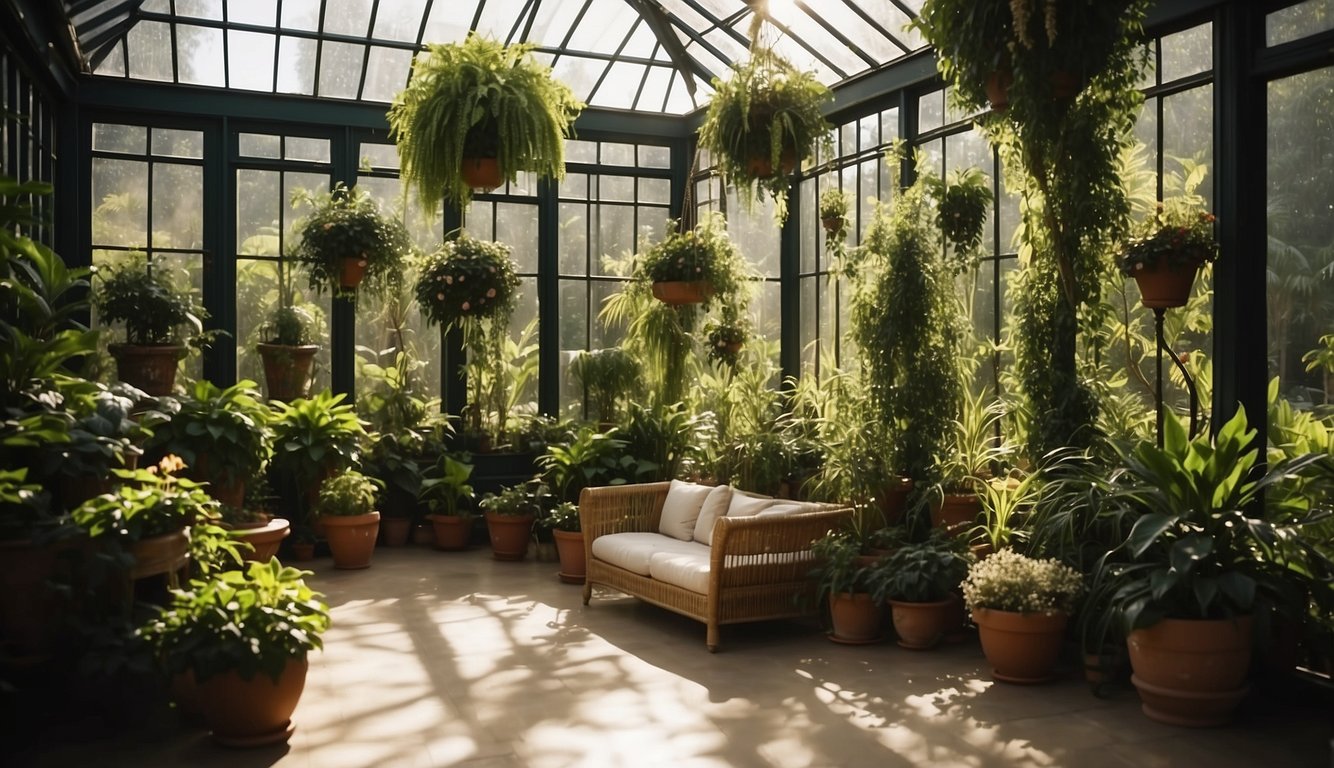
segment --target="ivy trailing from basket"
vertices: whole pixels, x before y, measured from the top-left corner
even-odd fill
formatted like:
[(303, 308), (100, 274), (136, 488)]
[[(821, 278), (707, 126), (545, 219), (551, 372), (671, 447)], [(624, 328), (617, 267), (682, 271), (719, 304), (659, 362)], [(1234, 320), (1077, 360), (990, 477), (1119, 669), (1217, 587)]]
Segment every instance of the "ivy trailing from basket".
[(310, 203), (314, 210), (298, 224), (298, 240), (290, 255), (307, 268), (310, 289), (320, 292), (327, 291), (339, 296), (351, 295), (352, 290), (343, 286), (340, 279), (342, 259), (357, 258), (365, 261), (365, 271), (359, 289), (364, 294), (382, 296), (401, 281), (406, 259), (413, 249), (410, 237), (404, 225), (397, 217), (382, 215), (378, 206), (364, 190), (356, 187), (348, 188), (340, 181), (329, 193), (317, 194), (301, 188), (292, 195), (292, 207)]

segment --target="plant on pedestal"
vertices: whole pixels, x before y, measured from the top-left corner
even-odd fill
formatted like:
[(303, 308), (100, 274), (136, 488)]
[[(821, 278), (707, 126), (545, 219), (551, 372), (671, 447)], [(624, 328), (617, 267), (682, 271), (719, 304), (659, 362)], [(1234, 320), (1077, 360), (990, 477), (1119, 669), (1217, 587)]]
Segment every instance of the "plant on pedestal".
[(290, 255), (307, 269), (310, 288), (318, 292), (328, 291), (337, 296), (352, 296), (364, 284), (363, 293), (381, 295), (400, 281), (405, 268), (405, 260), (412, 250), (412, 242), (402, 222), (396, 217), (382, 215), (377, 205), (366, 192), (356, 187), (349, 188), (339, 181), (329, 193), (315, 194), (301, 188), (293, 194), (293, 207), (308, 204), (313, 208), (297, 227), (297, 242)]
[(1154, 308), (1168, 308), (1184, 306), (1189, 298), (1196, 274), (1202, 265), (1214, 261), (1217, 256), (1218, 246), (1214, 236), (1215, 216), (1181, 200), (1159, 204), (1153, 217), (1133, 227), (1130, 238), (1120, 252), (1118, 266), (1122, 274), (1134, 278), (1139, 285), (1143, 306)]

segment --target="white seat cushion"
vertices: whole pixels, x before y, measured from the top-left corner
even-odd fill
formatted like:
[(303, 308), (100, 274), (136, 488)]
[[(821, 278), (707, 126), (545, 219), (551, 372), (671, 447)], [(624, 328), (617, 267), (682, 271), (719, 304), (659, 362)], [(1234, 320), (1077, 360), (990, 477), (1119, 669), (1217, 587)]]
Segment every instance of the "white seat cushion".
[(672, 480), (663, 506), (658, 532), (682, 541), (691, 541), (694, 535), (695, 525), (705, 501), (713, 487)]
[(819, 510), (819, 506), (814, 504), (799, 502), (789, 502), (779, 501), (762, 510), (757, 514), (760, 516), (769, 516), (795, 514), (813, 512)]
[(644, 576), (651, 576), (650, 561), (654, 553), (665, 552), (669, 553), (690, 552), (703, 548), (706, 564), (708, 548), (694, 542), (684, 542), (658, 533), (642, 532), (627, 532), (600, 536), (593, 541), (591, 549), (593, 557), (608, 563)]
[(710, 562), (710, 548), (702, 544), (692, 542), (693, 549), (686, 551), (660, 551), (651, 556), (649, 572), (653, 579), (700, 594), (707, 594)]
[(727, 514), (728, 517), (747, 517), (756, 515), (774, 505), (776, 500), (771, 498), (750, 496), (739, 493), (733, 493)]
[(693, 531), (693, 540), (706, 545), (710, 545), (715, 521), (728, 513), (730, 503), (733, 496), (733, 489), (727, 485), (721, 485), (714, 488), (706, 498), (701, 510)]

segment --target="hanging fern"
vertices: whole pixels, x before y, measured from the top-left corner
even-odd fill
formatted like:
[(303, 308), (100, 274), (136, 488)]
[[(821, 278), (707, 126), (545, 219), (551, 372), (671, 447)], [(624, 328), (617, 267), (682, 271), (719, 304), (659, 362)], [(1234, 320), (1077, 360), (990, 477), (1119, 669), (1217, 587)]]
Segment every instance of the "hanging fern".
[(531, 44), (504, 45), (473, 33), (460, 44), (429, 44), (427, 52), (416, 59), (408, 86), (397, 95), (388, 113), (392, 136), (398, 145), (403, 177), (417, 192), (424, 208), (433, 213), (442, 200), (466, 206), (473, 192), (461, 177), (463, 157), (496, 157), (503, 178), (513, 181), (521, 170), (547, 177), (564, 177), (564, 143), (572, 134), (571, 125), (583, 107), (568, 87), (553, 78), (549, 67), (531, 57)]

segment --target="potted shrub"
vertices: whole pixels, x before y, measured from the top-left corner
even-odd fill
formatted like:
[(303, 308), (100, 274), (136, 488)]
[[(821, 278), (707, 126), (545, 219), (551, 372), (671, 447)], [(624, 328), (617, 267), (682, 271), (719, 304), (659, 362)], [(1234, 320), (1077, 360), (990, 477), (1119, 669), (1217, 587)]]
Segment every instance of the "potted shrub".
[(187, 354), (187, 345), (202, 346), (208, 339), (202, 328), (208, 314), (192, 290), (180, 290), (166, 272), (167, 267), (136, 258), (114, 266), (97, 270), (98, 280), (94, 281), (93, 298), (99, 320), (107, 324), (124, 323), (126, 341), (110, 345), (110, 353), (116, 359), (118, 378), (154, 396), (168, 395), (173, 392), (178, 362)]
[[(1175, 417), (1165, 420), (1163, 448), (1144, 440), (1119, 455), (1120, 468), (1111, 477), (1111, 508), (1136, 520), (1124, 542), (1100, 561), (1093, 580), (1095, 597), (1110, 596), (1099, 622), (1104, 629), (1124, 621), (1131, 664), (1146, 716), (1175, 725), (1204, 726), (1224, 724), (1248, 689), (1246, 682), (1257, 615), (1277, 608), (1293, 614), (1307, 611), (1306, 595), (1328, 590), (1334, 562), (1310, 530), (1329, 516), (1311, 496), (1328, 492), (1328, 454), (1318, 453), (1285, 458), (1263, 468), (1244, 409), (1240, 409), (1212, 438), (1207, 433), (1191, 440)], [(1318, 486), (1323, 472), (1327, 488)]]
[(739, 318), (730, 305), (724, 309), (722, 318), (705, 322), (704, 331), (709, 360), (715, 360), (730, 365), (736, 365), (745, 342), (750, 337), (750, 323), (748, 318)]
[(189, 589), (173, 591), (172, 602), (159, 615), (136, 632), (149, 643), (166, 672), (176, 677), (191, 700), (198, 704), (215, 739), (226, 746), (251, 747), (287, 741), (295, 729), (290, 720), (303, 691), (308, 667), (308, 654), (322, 647), (320, 635), (331, 625), (328, 608), (303, 580), (310, 572), (282, 566), (276, 559), (252, 563), (244, 570), (228, 571), (190, 582)]
[(480, 502), (486, 520), (494, 558), (503, 561), (518, 561), (526, 558), (537, 510), (536, 502), (522, 484), (503, 489), (497, 494), (487, 493)]
[[(786, 201), (790, 175), (797, 165), (811, 157), (818, 141), (829, 149), (832, 127), (824, 118), (822, 107), (832, 99), (829, 89), (810, 72), (798, 70), (770, 48), (756, 42), (746, 60), (732, 63), (728, 80), (713, 80), (714, 93), (699, 132), (699, 146), (710, 153), (724, 179), (736, 188), (744, 204), (751, 208), (756, 197), (763, 199), (766, 193), (775, 200), (775, 216), (780, 224), (786, 217)], [(759, 29), (753, 29), (752, 39), (757, 41)]]
[(380, 487), (379, 482), (351, 469), (335, 475), (325, 480), (320, 489), (317, 508), (330, 548), (335, 568), (349, 570), (364, 569), (370, 566), (380, 524), (380, 514), (376, 509)]
[(947, 536), (937, 528), (925, 541), (903, 544), (888, 555), (880, 566), (883, 576), (878, 585), (880, 593), (890, 604), (894, 626), (900, 646), (916, 650), (934, 648), (952, 627), (956, 610), (952, 592), (967, 575), (972, 557), (959, 541)]
[(363, 471), (380, 482), (384, 490), (381, 496), (381, 530), (383, 541), (387, 546), (405, 546), (413, 524), (416, 520), (424, 468), (427, 463), (428, 439), (421, 429), (406, 429), (398, 432), (381, 432), (374, 435), (369, 448), (363, 458)]
[(1023, 684), (1040, 683), (1052, 679), (1064, 639), (1065, 628), (1075, 600), (1083, 589), (1082, 575), (1053, 559), (1031, 559), (1010, 549), (1004, 549), (973, 565), (962, 585), (965, 601), (978, 628), (983, 650), (997, 680)]
[(1143, 305), (1152, 308), (1168, 308), (1184, 306), (1189, 298), (1197, 272), (1202, 265), (1214, 261), (1219, 250), (1214, 235), (1215, 216), (1178, 200), (1158, 206), (1155, 215), (1138, 226), (1120, 253), (1118, 265), (1123, 274), (1134, 278), (1139, 288)]
[(583, 391), (586, 413), (590, 416), (595, 413), (599, 424), (606, 429), (618, 423), (623, 413), (623, 403), (637, 391), (641, 383), (640, 364), (630, 354), (620, 347), (582, 351), (571, 361), (569, 369), (571, 376)]
[(426, 54), (415, 58), (407, 87), (396, 96), (388, 114), (392, 137), (397, 143), (403, 179), (417, 193), (424, 208), (433, 212), (443, 200), (464, 207), (470, 200), (473, 189), (494, 189), (523, 171), (555, 179), (565, 176), (564, 148), (574, 120), (583, 108), (570, 89), (553, 77), (549, 67), (532, 57), (533, 44), (505, 45), (472, 32), (462, 43), (428, 45)]
[(847, 192), (837, 187), (831, 187), (824, 190), (819, 197), (818, 206), (819, 214), (823, 227), (829, 236), (836, 236), (842, 233), (846, 225), (849, 206), (849, 196)]
[(434, 529), (434, 545), (440, 550), (462, 550), (468, 547), (472, 525), (472, 515), (461, 503), (473, 499), (474, 493), (469, 481), (474, 466), (443, 453), (439, 460), (422, 479), (418, 498), (427, 505), (428, 517)]
[(866, 644), (880, 642), (882, 638), (881, 626), (883, 622), (882, 601), (873, 595), (877, 588), (876, 580), (883, 576), (883, 572), (860, 558), (862, 544), (852, 532), (838, 530), (812, 543), (812, 552), (819, 565), (812, 575), (817, 581), (817, 597), (828, 599), (832, 630), (828, 636), (834, 642), (846, 644)]
[(537, 525), (551, 531), (555, 542), (560, 564), (559, 578), (563, 583), (583, 584), (586, 576), (586, 562), (585, 541), (581, 530), (578, 506), (571, 502), (561, 502), (545, 516), (538, 520)]
[(171, 418), (157, 426), (145, 447), (150, 456), (175, 454), (185, 461), (188, 476), (197, 481), (207, 483), (207, 491), (225, 507), (240, 507), (244, 503), (247, 480), (258, 473), (267, 461), (271, 451), (270, 409), (259, 400), (260, 394), (254, 381), (244, 380), (222, 390), (205, 379), (194, 383), (189, 397), (171, 401), (165, 406)]
[(314, 343), (313, 332), (315, 317), (310, 308), (296, 304), (290, 268), (285, 260), (279, 262), (279, 301), (259, 330), (262, 340), (256, 345), (263, 362), (268, 398), (286, 401), (308, 396), (315, 359), (320, 347)]
[(981, 495), (996, 463), (1008, 455), (1009, 449), (997, 435), (999, 423), (1004, 414), (1003, 404), (998, 400), (988, 400), (986, 393), (972, 395), (962, 388), (960, 415), (954, 420), (951, 443), (940, 469), (941, 497), (931, 510), (933, 525), (956, 535), (965, 535), (973, 529), (982, 511)]
[(298, 521), (308, 521), (322, 482), (339, 471), (356, 465), (360, 457), (360, 445), (366, 433), (352, 406), (343, 402), (345, 396), (324, 390), (311, 398), (299, 398), (288, 403), (279, 401), (271, 404), (275, 411), (271, 421), (274, 450), (271, 467), (286, 484), (296, 508)]
[(725, 304), (734, 301), (741, 292), (746, 273), (742, 258), (726, 231), (726, 223), (719, 215), (709, 215), (692, 230), (682, 232), (674, 230), (646, 252), (639, 266), (639, 272), (651, 285), (653, 296), (667, 305), (701, 304), (706, 311), (715, 299)]
[(391, 285), (399, 282), (405, 269), (405, 260), (412, 249), (410, 236), (401, 221), (394, 217), (382, 215), (376, 203), (361, 188), (348, 188), (341, 181), (329, 192), (320, 195), (299, 189), (294, 195), (294, 204), (309, 203), (314, 209), (297, 225), (297, 239), (290, 256), (307, 269), (310, 288), (318, 292), (329, 290), (335, 295), (350, 295), (364, 284), (363, 292), (382, 297)]

